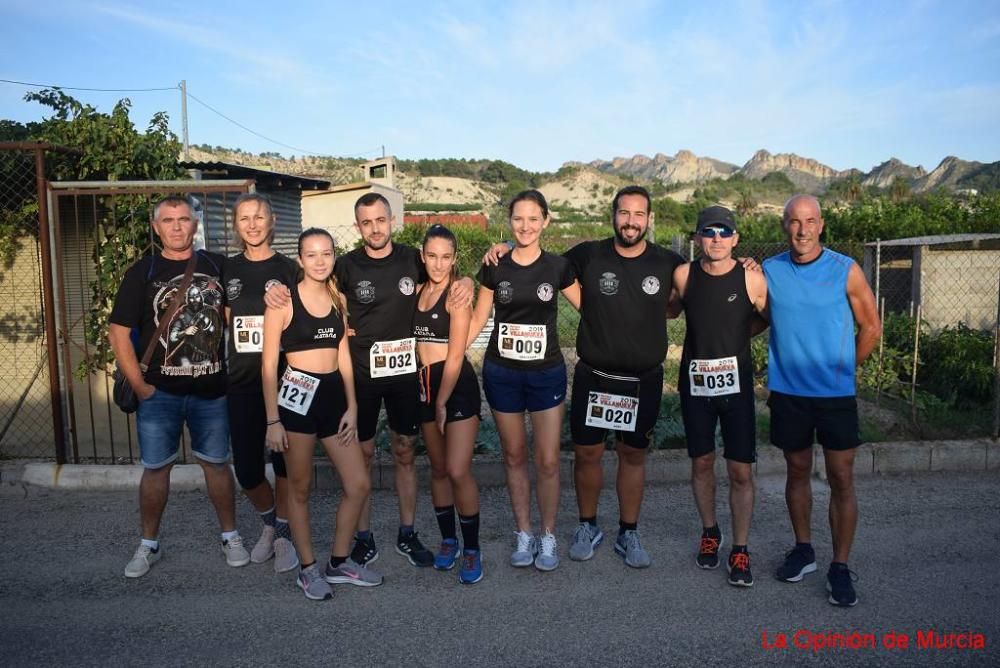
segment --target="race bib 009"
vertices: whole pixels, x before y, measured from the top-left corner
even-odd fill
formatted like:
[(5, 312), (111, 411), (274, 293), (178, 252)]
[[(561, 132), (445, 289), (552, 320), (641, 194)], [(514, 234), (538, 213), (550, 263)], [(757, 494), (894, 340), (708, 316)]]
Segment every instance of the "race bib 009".
[(259, 315), (251, 316), (233, 316), (233, 333), (236, 353), (258, 353), (262, 352), (262, 338), (263, 316)]
[(498, 349), (500, 356), (509, 359), (523, 361), (532, 361), (543, 360), (545, 356), (547, 341), (546, 325), (499, 323), (498, 342)]
[(307, 414), (317, 390), (320, 380), (308, 374), (294, 370), (289, 367), (284, 372), (278, 394), (278, 406), (302, 415)]
[(734, 394), (738, 394), (740, 390), (738, 362), (736, 357), (727, 357), (710, 360), (691, 360), (689, 368), (690, 392), (691, 396), (711, 397)]
[(371, 378), (379, 378), (403, 375), (416, 372), (415, 339), (411, 337), (397, 340), (376, 342), (370, 347), (369, 364)]

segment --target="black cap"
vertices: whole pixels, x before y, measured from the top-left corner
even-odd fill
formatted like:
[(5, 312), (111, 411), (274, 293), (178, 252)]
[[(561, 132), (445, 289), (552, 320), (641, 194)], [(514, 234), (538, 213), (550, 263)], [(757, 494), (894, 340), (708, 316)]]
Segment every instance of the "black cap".
[(737, 230), (736, 222), (732, 211), (722, 206), (717, 205), (706, 208), (700, 211), (698, 215), (696, 228), (695, 232), (699, 232), (704, 228), (717, 225), (727, 227), (733, 231)]

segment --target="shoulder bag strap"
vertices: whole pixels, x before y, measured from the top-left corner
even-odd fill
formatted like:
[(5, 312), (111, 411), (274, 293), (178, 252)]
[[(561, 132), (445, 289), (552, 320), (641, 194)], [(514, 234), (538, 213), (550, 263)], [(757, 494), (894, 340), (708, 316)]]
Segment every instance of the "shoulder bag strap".
[(150, 361), (157, 342), (180, 306), (185, 295), (193, 280), (193, 275), (198, 259), (198, 252), (194, 250), (186, 266), (185, 272), (179, 289), (175, 292), (167, 309), (160, 321), (156, 330), (146, 349), (140, 362), (140, 368), (144, 374)]

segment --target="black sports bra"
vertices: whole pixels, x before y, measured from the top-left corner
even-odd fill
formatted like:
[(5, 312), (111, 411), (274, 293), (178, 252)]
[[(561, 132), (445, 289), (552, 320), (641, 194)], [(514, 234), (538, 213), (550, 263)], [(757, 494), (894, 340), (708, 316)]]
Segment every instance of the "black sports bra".
[[(415, 309), (413, 320), (413, 333), (417, 342), (430, 343), (447, 343), (449, 339), (450, 315), (445, 308), (446, 301), (445, 296), (448, 290), (444, 290), (432, 307), (426, 311), (420, 311), (419, 306)], [(418, 305), (419, 305), (419, 292), (418, 294)], [(426, 288), (426, 283), (422, 290)]]
[(301, 300), (298, 291), (298, 285), (294, 285), (291, 291), (292, 305), (292, 318), (287, 328), (282, 332), (281, 339), (282, 348), (286, 352), (293, 352), (326, 348), (337, 348), (344, 334), (344, 328), (343, 319), (339, 311), (331, 307), (330, 313), (322, 317), (317, 317), (308, 312)]

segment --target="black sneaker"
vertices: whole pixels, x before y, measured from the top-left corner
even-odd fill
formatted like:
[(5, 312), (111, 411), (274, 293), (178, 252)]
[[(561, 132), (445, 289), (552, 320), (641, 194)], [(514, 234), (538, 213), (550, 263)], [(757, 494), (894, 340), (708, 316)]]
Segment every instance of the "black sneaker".
[(434, 554), (424, 546), (419, 540), (417, 532), (413, 532), (407, 536), (400, 534), (397, 535), (396, 551), (400, 554), (407, 558), (411, 565), (419, 567), (429, 567), (433, 565), (434, 561)]
[(753, 578), (750, 567), (750, 560), (749, 553), (745, 552), (731, 552), (727, 563), (727, 567), (729, 575), (728, 579), (728, 583), (734, 586), (749, 587), (753, 587)]
[(784, 562), (775, 572), (776, 579), (788, 582), (798, 582), (802, 580), (805, 575), (816, 571), (815, 554), (812, 546), (804, 547), (797, 546), (786, 553)]
[(700, 542), (699, 551), (696, 561), (697, 565), (704, 569), (714, 569), (718, 567), (720, 562), (718, 554), (724, 542), (724, 535), (718, 530), (713, 533), (703, 530)]
[(350, 556), (350, 560), (363, 567), (374, 563), (379, 558), (379, 552), (374, 540), (373, 534), (370, 534), (367, 540), (362, 540), (356, 537)]
[(838, 563), (831, 563), (827, 576), (827, 589), (830, 593), (829, 602), (833, 605), (844, 607), (853, 607), (859, 602), (853, 584), (857, 579), (857, 575), (844, 564)]

